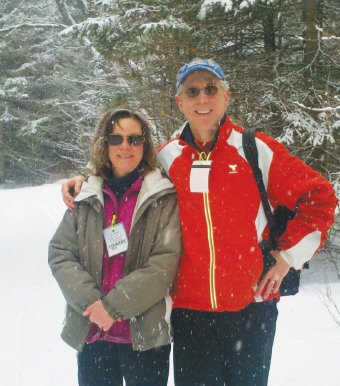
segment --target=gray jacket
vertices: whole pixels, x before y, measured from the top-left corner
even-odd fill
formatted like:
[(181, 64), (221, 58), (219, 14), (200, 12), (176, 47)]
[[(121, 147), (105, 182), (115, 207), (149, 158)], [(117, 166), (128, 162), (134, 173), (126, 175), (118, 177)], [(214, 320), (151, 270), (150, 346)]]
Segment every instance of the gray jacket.
[(105, 295), (101, 294), (103, 247), (103, 221), (104, 217), (102, 185), (104, 180), (99, 177), (89, 177), (88, 182), (84, 182), (81, 192), (76, 198), (76, 208), (72, 211), (67, 211), (49, 245), (49, 264), (67, 302), (66, 316), (62, 336), (63, 340), (80, 352), (91, 326), (90, 318), (81, 316), (88, 306), (101, 298), (104, 307), (112, 318), (129, 319), (133, 349), (142, 351), (170, 343), (170, 316), (172, 303), (169, 293), (176, 275), (180, 259), (182, 242), (180, 222), (175, 189), (170, 181), (162, 176), (158, 169), (144, 178), (133, 216), (123, 278), (116, 283), (115, 288)]

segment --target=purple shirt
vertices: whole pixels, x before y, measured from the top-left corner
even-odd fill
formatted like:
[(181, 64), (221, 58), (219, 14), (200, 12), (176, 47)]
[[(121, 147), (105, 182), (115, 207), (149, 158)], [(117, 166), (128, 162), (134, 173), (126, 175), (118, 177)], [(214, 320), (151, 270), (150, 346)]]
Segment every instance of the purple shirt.
[[(106, 182), (104, 184), (104, 228), (110, 227), (114, 213), (117, 217), (115, 223), (123, 223), (127, 236), (129, 237), (131, 226), (132, 218), (138, 196), (142, 182), (142, 176), (141, 175), (123, 195), (119, 203)], [(116, 282), (123, 278), (126, 252), (110, 257), (108, 255), (106, 245), (104, 240), (104, 252), (102, 270), (102, 284), (101, 293), (108, 292), (114, 288)], [(105, 340), (118, 343), (131, 343), (131, 337), (129, 324), (129, 320), (124, 320), (120, 322), (114, 322), (110, 329), (106, 332), (100, 329), (96, 324), (92, 324), (91, 328), (84, 342), (91, 343), (97, 340)]]

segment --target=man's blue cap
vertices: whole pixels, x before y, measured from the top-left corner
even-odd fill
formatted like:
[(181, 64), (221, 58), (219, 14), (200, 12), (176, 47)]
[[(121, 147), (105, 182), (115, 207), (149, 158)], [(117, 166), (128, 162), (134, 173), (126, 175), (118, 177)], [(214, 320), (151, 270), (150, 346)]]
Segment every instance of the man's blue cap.
[(210, 59), (206, 60), (207, 59), (195, 58), (187, 64), (181, 68), (180, 69), (177, 75), (177, 82), (176, 86), (178, 90), (182, 82), (187, 75), (194, 71), (199, 70), (206, 70), (210, 72), (214, 75), (219, 79), (224, 81), (225, 79), (224, 75), (221, 69), (218, 64), (214, 61)]

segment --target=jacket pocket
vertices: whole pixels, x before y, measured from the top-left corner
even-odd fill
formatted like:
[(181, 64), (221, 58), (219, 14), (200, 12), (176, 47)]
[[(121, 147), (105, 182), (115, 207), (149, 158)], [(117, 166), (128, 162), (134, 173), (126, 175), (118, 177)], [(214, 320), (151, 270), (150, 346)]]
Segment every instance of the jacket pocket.
[(136, 329), (136, 334), (142, 339), (146, 341), (150, 339), (156, 338), (159, 336), (168, 336), (169, 332), (169, 322), (164, 318), (168, 317), (170, 322), (170, 312), (166, 313), (167, 307), (166, 302), (164, 298), (163, 299), (143, 313), (137, 316), (135, 319), (134, 325)]

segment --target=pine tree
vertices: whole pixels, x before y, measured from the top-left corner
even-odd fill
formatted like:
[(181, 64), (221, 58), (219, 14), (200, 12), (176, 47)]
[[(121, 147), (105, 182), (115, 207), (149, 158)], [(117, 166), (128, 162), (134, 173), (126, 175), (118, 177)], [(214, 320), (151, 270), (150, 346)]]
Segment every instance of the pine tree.
[(0, 169), (4, 179), (40, 183), (49, 179), (55, 174), (67, 177), (71, 170), (83, 169), (88, 159), (88, 147), (99, 111), (106, 103), (108, 94), (112, 95), (118, 82), (111, 74), (111, 67), (86, 39), (78, 40), (60, 37), (59, 33), (77, 20), (82, 20), (83, 12), (77, 12), (78, 1), (71, 1), (68, 5), (63, 1), (51, 1), (36, 1), (34, 5), (25, 1), (10, 2), (0, 1), (1, 12), (0, 31), (3, 40), (0, 57), (0, 134), (2, 138), (0, 152)]

